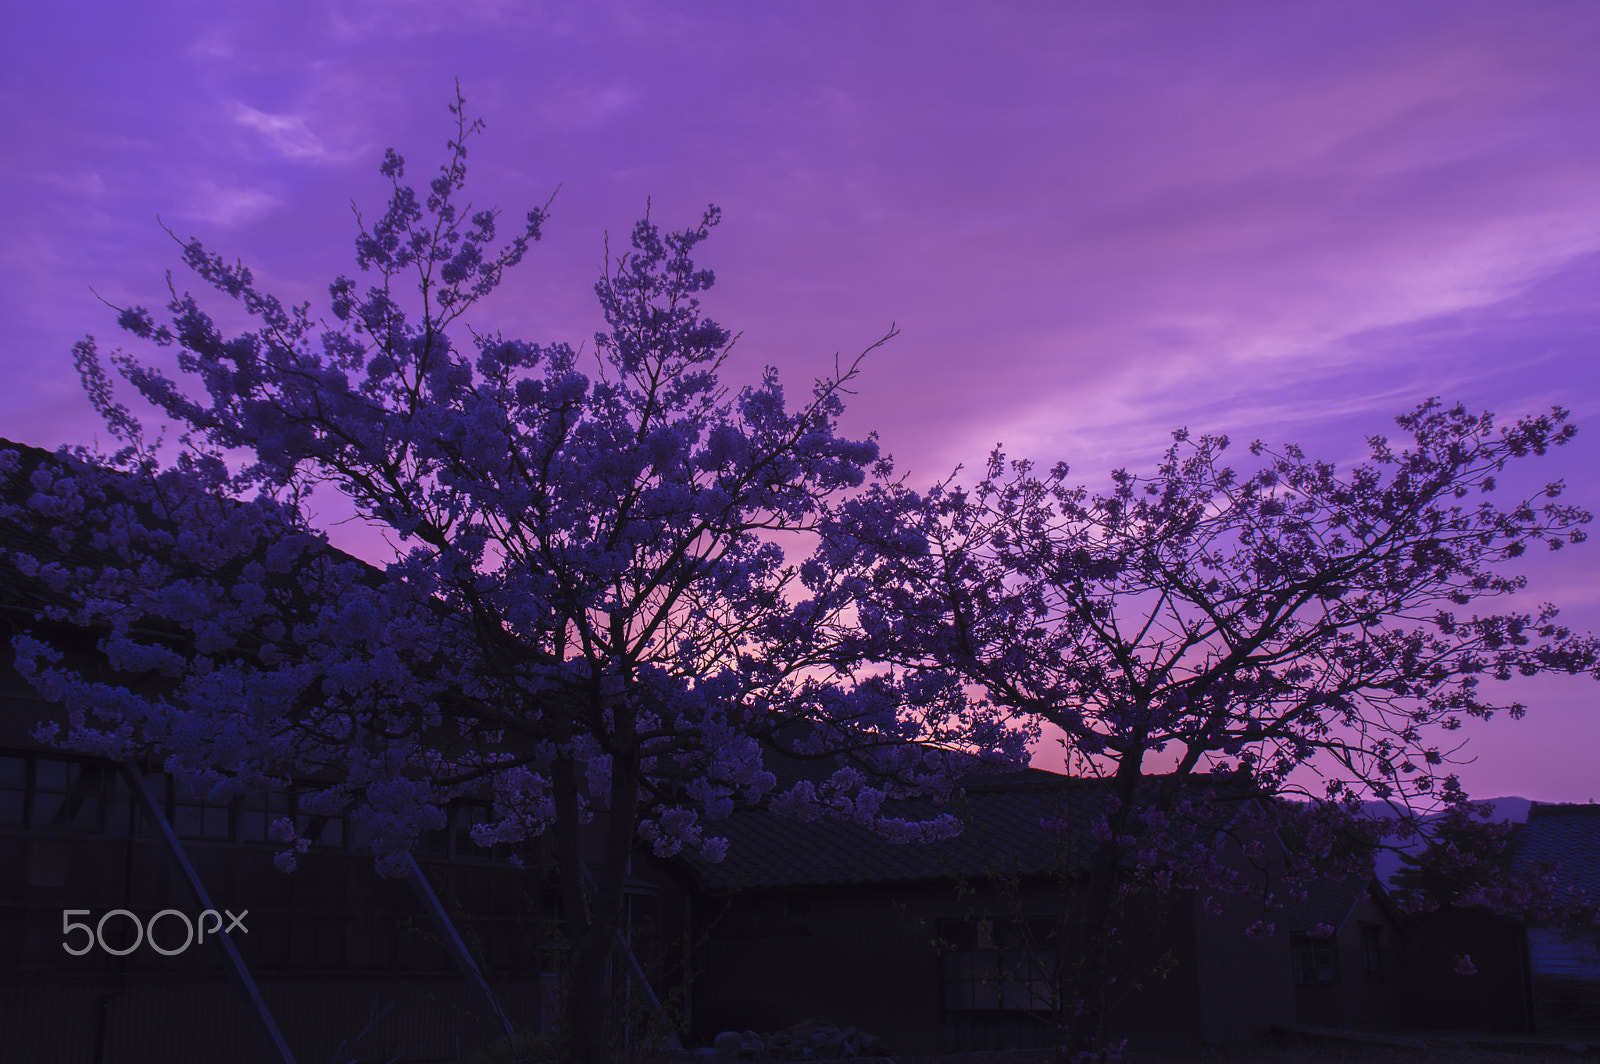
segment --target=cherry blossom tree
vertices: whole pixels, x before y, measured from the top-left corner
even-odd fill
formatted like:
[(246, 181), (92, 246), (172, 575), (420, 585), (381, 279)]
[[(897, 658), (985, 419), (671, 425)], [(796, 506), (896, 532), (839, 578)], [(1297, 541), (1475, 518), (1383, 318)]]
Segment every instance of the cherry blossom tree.
[[(1468, 802), (1453, 766), (1459, 727), (1503, 712), (1521, 718), (1524, 705), (1494, 700), (1483, 681), (1550, 672), (1596, 672), (1597, 641), (1560, 626), (1555, 607), (1507, 604), (1526, 584), (1504, 568), (1534, 545), (1557, 549), (1582, 541), (1589, 513), (1561, 502), (1559, 481), (1504, 509), (1488, 499), (1506, 466), (1567, 442), (1574, 431), (1562, 409), (1496, 429), (1493, 417), (1429, 400), (1397, 420), (1412, 440), (1402, 449), (1374, 436), (1368, 460), (1344, 472), (1293, 447), (1250, 446), (1251, 471), (1237, 472), (1223, 461), (1228, 438), (1179, 433), (1151, 475), (1118, 470), (1104, 495), (1070, 485), (1064, 463), (1042, 473), (995, 450), (982, 480), (969, 491), (948, 480), (919, 495), (900, 484), (880, 484), (847, 504), (826, 537), (839, 564), (871, 567), (873, 594), (860, 606), (860, 651), (910, 669), (957, 670), (1010, 713), (1057, 728), (1074, 772), (1104, 776), (1111, 792), (1082, 899), (1087, 947), (1063, 999), (1071, 1052), (1090, 1053), (1100, 1039), (1115, 903), (1134, 884), (1250, 895), (1263, 913), (1252, 934), (1271, 936), (1275, 911), (1295, 901), (1310, 874), (1356, 874), (1380, 837), (1416, 833), (1423, 813)], [(1219, 863), (1216, 830), (1235, 830), (1259, 877)], [(1379, 822), (1351, 818), (1360, 797), (1381, 798), (1395, 814)], [(1290, 844), (1277, 877), (1261, 840), (1273, 833)], [(1496, 895), (1509, 907), (1538, 897), (1532, 881)]]
[(1600, 897), (1561, 881), (1559, 862), (1518, 859), (1516, 844), (1523, 825), (1490, 819), (1493, 803), (1466, 803), (1448, 808), (1428, 826), (1428, 843), (1421, 853), (1400, 853), (1401, 867), (1391, 878), (1393, 899), (1403, 913), (1425, 913), (1441, 909), (1477, 907), (1503, 914), (1512, 913), (1556, 928), (1565, 942), (1586, 938), (1600, 949)]
[[(538, 240), (547, 210), (531, 210), (511, 240), (497, 244), (500, 214), (461, 206), (471, 123), (458, 91), (448, 159), (422, 194), (405, 184), (405, 161), (391, 150), (380, 168), (393, 187), (386, 212), (371, 226), (358, 219), (357, 262), (372, 284), (341, 275), (329, 286), (332, 325), (259, 290), (249, 269), (182, 241), (185, 264), (256, 319), (254, 330), (227, 337), (192, 295), (173, 289), (165, 321), (140, 306), (121, 310), (118, 324), (147, 344), (176, 355), (177, 375), (120, 351), (109, 361), (180, 430), (176, 459), (116, 397), (92, 337), (74, 350), (88, 395), (124, 448), (105, 460), (80, 452), (33, 472), (25, 513), (54, 539), (50, 558), (13, 551), (10, 561), (63, 596), (49, 618), (99, 632), (110, 677), (84, 675), (39, 632), (16, 640), (20, 665), (40, 691), (67, 704), (70, 725), (48, 739), (114, 758), (152, 752), (217, 798), (311, 774), (332, 782), (307, 800), (312, 812), (348, 812), (371, 832), (379, 870), (398, 875), (421, 831), (441, 828), (450, 798), (492, 789), (494, 818), (473, 831), (482, 846), (553, 833), (571, 956), (565, 1012), (578, 1060), (604, 1056), (609, 966), (629, 854), (641, 843), (663, 857), (690, 847), (714, 862), (726, 850), (713, 825), (741, 803), (855, 819), (897, 843), (945, 837), (958, 829), (953, 817), (906, 823), (881, 811), (886, 797), (947, 792), (955, 766), (1022, 764), (1027, 739), (949, 675), (872, 668), (849, 633), (862, 573), (823, 553), (799, 566), (784, 553), (831, 519), (845, 495), (889, 474), (875, 438), (848, 440), (835, 430), (859, 357), (792, 404), (773, 369), (734, 394), (718, 383), (733, 337), (698, 309), (714, 278), (691, 257), (719, 219), (714, 207), (690, 230), (664, 233), (646, 216), (595, 287), (606, 323), (588, 360), (567, 344), (540, 345), (467, 328), (466, 316)], [(314, 490), (341, 492), (362, 520), (385, 531), (395, 556), (376, 567), (331, 550), (309, 507)], [(779, 791), (762, 752), (836, 761), (831, 777)], [(581, 849), (582, 824), (604, 814), (603, 855), (589, 884)], [(307, 844), (284, 825), (284, 870)]]

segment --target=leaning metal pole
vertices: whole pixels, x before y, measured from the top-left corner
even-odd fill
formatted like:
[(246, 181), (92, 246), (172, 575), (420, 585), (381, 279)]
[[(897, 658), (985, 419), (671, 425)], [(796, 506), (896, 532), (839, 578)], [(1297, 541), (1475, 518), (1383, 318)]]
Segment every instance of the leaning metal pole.
[[(614, 929), (614, 947), (628, 962), (632, 974), (644, 990), (654, 1011), (665, 1027), (667, 1047), (681, 1052), (684, 1048), (677, 1032), (673, 1028), (662, 1004), (649, 981), (643, 968), (620, 929)], [(583, 881), (586, 893), (592, 903), (597, 893), (597, 887), (588, 867), (584, 866), (582, 870)]]
[[(179, 870), (203, 910), (217, 911), (205, 888), (165, 815), (163, 805), (156, 802), (142, 773), (129, 759), (120, 762), (120, 770), (141, 810), (154, 826), (169, 858)], [(285, 1064), (297, 1064), (294, 1057), (248, 969), (228, 934), (222, 932), (214, 937), (224, 954), (230, 974), (249, 1000), (260, 1026), (274, 1053)]]
[(408, 878), (463, 977), (475, 991), (486, 1008), (504, 1030), (507, 1039), (514, 1039), (514, 1029), (466, 946), (453, 922), (449, 917), (413, 856), (408, 851), (405, 856), (408, 867)]

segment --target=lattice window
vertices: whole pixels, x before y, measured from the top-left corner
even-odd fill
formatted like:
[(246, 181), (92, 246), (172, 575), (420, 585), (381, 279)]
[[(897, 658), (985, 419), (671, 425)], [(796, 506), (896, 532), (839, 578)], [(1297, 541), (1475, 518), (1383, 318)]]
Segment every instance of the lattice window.
[(1295, 982), (1297, 986), (1332, 985), (1338, 980), (1332, 938), (1314, 938), (1308, 935), (1294, 935), (1291, 940), (1291, 945)]
[(105, 817), (107, 791), (111, 781), (109, 766), (102, 762), (35, 756), (11, 755), (0, 758), (0, 824), (26, 824), (37, 828), (72, 829), (79, 832), (100, 833), (106, 830)]
[(1005, 1010), (1047, 1011), (1052, 1007), (1056, 961), (1055, 942), (1056, 922), (1053, 917), (1037, 917), (1017, 920), (987, 918), (939, 921), (939, 937), (945, 948), (941, 961), (944, 1009), (951, 1012)]
[(1385, 978), (1382, 957), (1382, 928), (1378, 925), (1365, 923), (1360, 926), (1364, 969), (1367, 983), (1383, 983)]

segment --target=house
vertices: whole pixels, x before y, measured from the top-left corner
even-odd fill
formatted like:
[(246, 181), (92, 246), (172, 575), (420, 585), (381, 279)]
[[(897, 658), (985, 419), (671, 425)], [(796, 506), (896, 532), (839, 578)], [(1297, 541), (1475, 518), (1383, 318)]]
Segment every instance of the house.
[[(1363, 889), (1332, 881), (1318, 884), (1292, 919), (1297, 1022), (1322, 1026), (1405, 1027), (1591, 1037), (1600, 1032), (1600, 951), (1591, 937), (1565, 941), (1555, 923), (1492, 910), (1477, 904), (1449, 905), (1401, 919), (1380, 883), (1371, 880)], [(1512, 869), (1523, 872), (1554, 866), (1557, 896), (1573, 889), (1600, 900), (1600, 805), (1534, 803), (1514, 838)]]
[(1323, 880), (1313, 884), (1305, 902), (1291, 911), (1291, 927), (1297, 1023), (1326, 1027), (1453, 1029), (1508, 1032), (1531, 1030), (1523, 929), (1520, 919), (1475, 907), (1445, 907), (1433, 912), (1406, 916), (1397, 910), (1379, 879)]
[[(663, 997), (677, 990), (696, 1045), (729, 1028), (773, 1030), (811, 1016), (877, 1033), (899, 1052), (1049, 1044), (1054, 1030), (1045, 1012), (1062, 888), (1059, 847), (1038, 819), (1091, 810), (1096, 789), (1043, 772), (1019, 778), (972, 784), (961, 804), (969, 830), (943, 846), (894, 846), (855, 824), (785, 821), (765, 813), (737, 814), (723, 827), (732, 844), (723, 865), (637, 856), (630, 900), (633, 951)], [(16, 673), (2, 670), (8, 688), (0, 706), (0, 1020), (12, 1049), (31, 1062), (106, 1060), (124, 1064), (189, 1059), (269, 1062), (249, 1006), (212, 950), (186, 946), (185, 920), (200, 912), (116, 764), (41, 747), (22, 730), (50, 708), (18, 690)], [(271, 1016), (299, 1060), (449, 1060), (494, 1038), (494, 1028), (407, 882), (378, 878), (355, 830), (338, 817), (306, 828), (316, 842), (290, 877), (273, 870), (265, 820), (296, 813), (292, 791), (212, 805), (159, 772), (143, 777), (217, 910), (242, 916), (244, 933), (231, 935)], [(1245, 1040), (1259, 1027), (1291, 1018), (1287, 937), (1246, 939), (1247, 913), (1205, 917), (1191, 894), (1143, 900), (1128, 915), (1122, 984), (1133, 989), (1112, 1006), (1113, 1030), (1142, 1046), (1176, 1048)], [(457, 802), (450, 830), (425, 840), (417, 861), (479, 961), (495, 998), (519, 1029), (539, 1029), (554, 1009), (550, 954), (560, 941), (555, 892), (471, 841), (466, 831), (486, 810)], [(135, 932), (162, 912), (174, 913), (136, 949)], [(694, 977), (685, 987), (673, 976), (687, 960)], [(995, 872), (1016, 874), (1016, 886), (995, 882)]]
[[(901, 1053), (926, 1053), (1054, 1045), (1055, 1027), (1049, 1011), (1050, 976), (1057, 962), (1071, 960), (1073, 905), (1088, 865), (1087, 825), (1106, 795), (1103, 783), (1031, 770), (1014, 776), (969, 780), (952, 806), (903, 801), (894, 815), (917, 817), (952, 811), (966, 823), (963, 834), (942, 844), (896, 846), (855, 824), (820, 819), (805, 823), (760, 811), (739, 812), (716, 828), (730, 839), (728, 857), (719, 865), (687, 860), (695, 878), (696, 929), (693, 1034), (702, 1041), (724, 1029), (776, 1030), (808, 1017), (867, 1030)], [(1239, 905), (1219, 918), (1206, 915), (1193, 892), (1137, 896), (1123, 914), (1118, 936), (1118, 993), (1109, 1004), (1109, 1034), (1141, 1050), (1191, 1051), (1205, 1044), (1243, 1042), (1268, 1024), (1293, 1022), (1288, 932), (1260, 940), (1243, 934), (1258, 915)], [(1067, 825), (1060, 833), (1041, 829), (1045, 819)]]
[(1403, 1023), (1402, 1010), (1404, 924), (1376, 879), (1321, 879), (1310, 885), (1305, 901), (1288, 911), (1296, 1022), (1320, 1026), (1385, 1026)]
[[(1583, 938), (1565, 943), (1559, 931), (1547, 922), (1529, 921), (1526, 932), (1534, 1025), (1541, 1034), (1575, 1035), (1600, 1033), (1600, 954), (1593, 939)], [(1534, 802), (1516, 844), (1514, 867), (1525, 869), (1555, 863), (1557, 892), (1583, 891), (1591, 901), (1600, 901), (1600, 804), (1549, 804)]]

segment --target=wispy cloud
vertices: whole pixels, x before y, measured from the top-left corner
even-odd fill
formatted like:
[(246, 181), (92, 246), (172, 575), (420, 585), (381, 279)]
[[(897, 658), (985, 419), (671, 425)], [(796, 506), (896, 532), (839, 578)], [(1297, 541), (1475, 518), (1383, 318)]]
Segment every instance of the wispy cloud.
[(290, 114), (273, 114), (258, 110), (235, 100), (231, 107), (231, 115), (235, 122), (256, 132), (269, 147), (283, 157), (293, 161), (323, 161), (331, 155), (319, 137), (309, 128), (304, 117)]
[(210, 180), (197, 181), (185, 201), (186, 205), (175, 213), (177, 217), (199, 220), (229, 228), (246, 225), (260, 220), (283, 205), (280, 197), (263, 189), (237, 185), (226, 185)]

